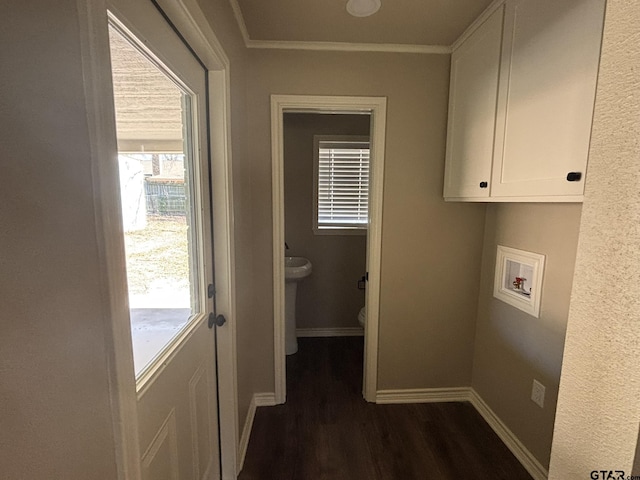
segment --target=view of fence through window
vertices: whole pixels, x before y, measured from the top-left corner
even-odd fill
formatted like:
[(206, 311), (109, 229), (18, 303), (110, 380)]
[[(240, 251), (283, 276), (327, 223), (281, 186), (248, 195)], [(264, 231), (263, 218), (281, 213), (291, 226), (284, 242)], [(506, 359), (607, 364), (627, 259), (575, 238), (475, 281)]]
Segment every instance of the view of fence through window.
[(177, 335), (197, 308), (197, 296), (195, 290), (197, 269), (189, 253), (196, 250), (193, 244), (191, 207), (189, 185), (189, 147), (182, 135), (189, 130), (189, 97), (157, 66), (113, 26), (110, 26), (110, 37), (118, 145), (118, 157), (128, 284), (135, 369), (137, 377)]

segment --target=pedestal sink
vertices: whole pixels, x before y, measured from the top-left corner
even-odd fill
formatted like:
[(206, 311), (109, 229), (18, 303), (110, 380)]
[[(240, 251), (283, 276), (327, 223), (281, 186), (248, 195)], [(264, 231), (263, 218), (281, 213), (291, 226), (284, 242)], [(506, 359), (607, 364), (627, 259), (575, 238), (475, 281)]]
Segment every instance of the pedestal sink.
[(311, 274), (312, 270), (312, 265), (310, 261), (303, 257), (285, 257), (285, 352), (287, 356), (296, 353), (298, 349), (296, 333), (296, 296), (298, 283)]

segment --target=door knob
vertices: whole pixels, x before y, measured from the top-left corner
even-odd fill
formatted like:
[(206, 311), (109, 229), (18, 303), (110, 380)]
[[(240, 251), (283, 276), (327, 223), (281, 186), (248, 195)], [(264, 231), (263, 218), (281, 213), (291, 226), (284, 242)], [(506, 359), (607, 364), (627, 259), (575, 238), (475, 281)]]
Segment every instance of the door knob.
[(219, 327), (223, 326), (226, 322), (226, 318), (222, 315), (221, 314), (216, 316), (213, 312), (209, 314), (208, 323), (208, 327), (211, 329), (214, 325)]

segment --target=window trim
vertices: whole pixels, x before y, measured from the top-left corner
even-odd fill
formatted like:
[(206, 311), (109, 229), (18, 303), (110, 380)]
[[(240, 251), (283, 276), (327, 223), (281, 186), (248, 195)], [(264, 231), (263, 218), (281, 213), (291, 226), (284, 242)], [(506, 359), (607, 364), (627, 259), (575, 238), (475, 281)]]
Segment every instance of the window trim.
[[(312, 228), (314, 235), (367, 235), (370, 221), (369, 206), (370, 202), (368, 197), (368, 219), (367, 223), (360, 226), (356, 226), (341, 228), (321, 228), (318, 224), (318, 197), (319, 155), (319, 148), (320, 142), (326, 141), (351, 143), (352, 142), (365, 142), (369, 145), (370, 157), (371, 159), (371, 147), (370, 136), (366, 135), (314, 135), (313, 140), (313, 154), (314, 158), (313, 169), (313, 194), (312, 217)], [(371, 165), (369, 162), (369, 169), (371, 172)]]

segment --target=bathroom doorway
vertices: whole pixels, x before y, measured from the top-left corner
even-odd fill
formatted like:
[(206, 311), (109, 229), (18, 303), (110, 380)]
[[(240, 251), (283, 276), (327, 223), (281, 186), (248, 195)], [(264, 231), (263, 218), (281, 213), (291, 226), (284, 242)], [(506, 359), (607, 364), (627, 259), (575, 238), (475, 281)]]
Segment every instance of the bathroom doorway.
[[(302, 285), (298, 329), (299, 336), (339, 336), (362, 335), (363, 331), (358, 322), (358, 315), (364, 305), (367, 312), (364, 347), (363, 397), (373, 403), (376, 396), (382, 200), (386, 99), (366, 97), (318, 97), (273, 95), (272, 100), (272, 145), (274, 261), (274, 333), (275, 391), (276, 403), (284, 403), (286, 399), (285, 324), (285, 256), (307, 256), (315, 266), (310, 277), (301, 279), (314, 287)], [(349, 199), (346, 214), (341, 199), (328, 197), (319, 176), (328, 155), (337, 156), (336, 164), (347, 161), (352, 172), (357, 171), (347, 182), (352, 185), (349, 195), (359, 199)]]
[[(364, 336), (364, 331), (357, 318), (365, 303), (366, 247), (368, 224), (368, 196), (370, 149), (370, 114), (330, 114), (286, 112), (283, 120), (285, 232), (286, 245), (285, 288), (285, 354), (294, 354), (297, 349), (296, 337)], [(308, 273), (288, 266), (302, 263), (304, 259), (310, 259)]]

